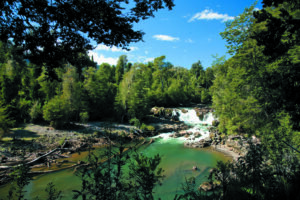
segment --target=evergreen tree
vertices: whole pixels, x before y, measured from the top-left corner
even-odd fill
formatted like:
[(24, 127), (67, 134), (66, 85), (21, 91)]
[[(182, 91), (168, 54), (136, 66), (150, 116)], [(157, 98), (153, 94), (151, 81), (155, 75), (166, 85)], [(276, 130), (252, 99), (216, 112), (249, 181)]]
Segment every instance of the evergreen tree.
[(117, 63), (116, 67), (115, 76), (116, 84), (118, 84), (122, 81), (125, 70), (127, 66), (127, 61), (128, 63), (127, 56), (125, 55), (121, 55), (118, 60)]

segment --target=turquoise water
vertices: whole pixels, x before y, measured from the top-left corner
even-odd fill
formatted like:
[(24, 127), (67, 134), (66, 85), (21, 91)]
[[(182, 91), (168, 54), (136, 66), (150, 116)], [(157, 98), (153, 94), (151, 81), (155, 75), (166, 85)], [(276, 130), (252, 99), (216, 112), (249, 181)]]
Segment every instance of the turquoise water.
[[(185, 182), (185, 178), (196, 177), (196, 184), (197, 186), (207, 179), (208, 172), (210, 168), (215, 166), (218, 160), (229, 160), (224, 155), (219, 153), (201, 149), (195, 149), (185, 148), (182, 143), (175, 139), (169, 139), (167, 143), (164, 139), (160, 139), (148, 146), (141, 148), (140, 152), (148, 156), (153, 156), (158, 153), (161, 155), (162, 159), (160, 166), (165, 170), (163, 174), (165, 175), (161, 186), (157, 186), (154, 191), (156, 199), (159, 197), (164, 200), (173, 199), (175, 195), (181, 192), (181, 184)], [(63, 190), (64, 199), (72, 199), (72, 189), (80, 189), (80, 179), (73, 174), (74, 169), (68, 169), (63, 171), (42, 175), (35, 177), (25, 189), (27, 192), (25, 197), (28, 199), (32, 199), (38, 196), (42, 199), (46, 194), (44, 190), (49, 182), (52, 181), (59, 190)], [(0, 197), (6, 199), (3, 197), (7, 196), (7, 192), (9, 188), (9, 184), (6, 187), (0, 188), (1, 193)], [(195, 164), (199, 169), (193, 172), (192, 168)]]
[[(179, 194), (182, 190), (182, 185), (185, 181), (186, 178), (192, 177), (196, 177), (196, 185), (199, 186), (201, 182), (206, 181), (210, 169), (216, 165), (217, 161), (221, 160), (224, 161), (229, 159), (223, 155), (219, 153), (206, 150), (195, 149), (185, 148), (182, 143), (175, 139), (171, 139), (167, 142), (161, 140), (162, 142), (158, 141), (152, 144), (148, 147), (141, 151), (143, 153), (148, 156), (153, 156), (158, 153), (161, 155), (162, 159), (160, 166), (165, 170), (164, 175), (166, 176), (163, 181), (161, 186), (157, 186), (155, 189), (155, 194), (156, 200), (159, 196), (162, 199), (174, 199), (175, 193)], [(197, 166), (198, 170), (196, 171), (192, 170), (192, 166)]]
[[(167, 137), (161, 138), (156, 138), (155, 142), (149, 145), (143, 146), (139, 149), (139, 152), (152, 157), (157, 154), (160, 154), (162, 158), (160, 167), (164, 169), (164, 173), (165, 177), (162, 182), (162, 186), (157, 186), (154, 190), (155, 199), (161, 198), (163, 200), (174, 199), (175, 194), (180, 194), (182, 185), (185, 181), (186, 178), (195, 177), (197, 188), (202, 182), (206, 181), (210, 169), (216, 165), (217, 161), (221, 160), (224, 161), (230, 159), (219, 152), (214, 152), (207, 149), (193, 149), (184, 147), (182, 138), (170, 138), (165, 135)], [(37, 195), (41, 200), (46, 194), (45, 189), (48, 183), (52, 181), (58, 189), (63, 191), (63, 199), (67, 200), (72, 199), (72, 190), (80, 188), (81, 184), (79, 178), (74, 175), (74, 169), (68, 169), (50, 174), (46, 174), (35, 177), (25, 189), (26, 193), (25, 198), (30, 199), (34, 199)], [(7, 185), (0, 187), (0, 198), (6, 199), (7, 194), (11, 184), (7, 184)], [(193, 172), (192, 168), (193, 166), (197, 166), (198, 170)]]

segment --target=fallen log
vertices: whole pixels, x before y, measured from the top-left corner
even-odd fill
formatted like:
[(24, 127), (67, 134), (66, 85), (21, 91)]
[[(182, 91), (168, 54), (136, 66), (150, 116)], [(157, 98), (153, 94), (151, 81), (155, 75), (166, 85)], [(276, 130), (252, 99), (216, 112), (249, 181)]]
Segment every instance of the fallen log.
[[(66, 148), (57, 148), (37, 158), (33, 159), (33, 160), (26, 163), (25, 164), (25, 165), (32, 166), (39, 162), (42, 159), (52, 154), (57, 151), (64, 150), (70, 150)], [(15, 166), (0, 166), (0, 171), (1, 171), (13, 168)]]

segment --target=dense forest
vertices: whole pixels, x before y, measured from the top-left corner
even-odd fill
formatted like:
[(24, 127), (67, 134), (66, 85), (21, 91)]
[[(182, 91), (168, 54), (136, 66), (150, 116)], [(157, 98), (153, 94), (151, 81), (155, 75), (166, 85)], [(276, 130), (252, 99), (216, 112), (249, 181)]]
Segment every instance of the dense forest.
[(54, 69), (56, 80), (50, 77), (44, 67), (38, 67), (14, 55), (14, 49), (7, 44), (1, 43), (1, 117), (6, 120), (1, 121), (3, 131), (15, 122), (39, 122), (46, 121), (57, 128), (68, 122), (80, 121), (85, 122), (89, 120), (96, 121), (113, 118), (120, 121), (127, 122), (131, 119), (143, 120), (152, 106), (178, 106), (187, 102), (202, 103), (208, 103), (212, 100), (208, 92), (214, 78), (213, 71), (210, 67), (204, 70), (199, 60), (189, 70), (182, 67), (175, 67), (170, 63), (165, 61), (165, 57), (163, 56), (157, 58), (152, 62), (146, 64), (140, 63), (130, 63), (125, 55), (119, 57), (118, 63), (115, 67), (103, 62), (99, 67), (91, 60), (87, 57), (82, 56), (82, 60), (89, 61), (81, 63), (78, 67), (67, 64), (60, 68)]
[(261, 141), (261, 147), (250, 145), (248, 155), (235, 164), (220, 162), (209, 178), (219, 181), (221, 189), (211, 195), (202, 193), (193, 188), (193, 181), (186, 181), (185, 194), (177, 197), (184, 199), (253, 199), (300, 199), (299, 191), (300, 179), (299, 156), (300, 138), (300, 2), (293, 0), (281, 0), (277, 1), (263, 0), (263, 9), (255, 11), (255, 5), (246, 8), (244, 12), (233, 20), (226, 23), (226, 29), (220, 33), (226, 42), (231, 58), (216, 57), (211, 67), (204, 69), (200, 61), (194, 63), (189, 69), (175, 66), (163, 56), (155, 58), (153, 62), (143, 63), (131, 63), (125, 55), (120, 56), (116, 66), (104, 63), (99, 66), (86, 53), (78, 53), (71, 63), (63, 59), (56, 62), (59, 66), (53, 67), (46, 62), (41, 64), (32, 62), (29, 58), (20, 55), (20, 48), (7, 39), (0, 42), (0, 130), (2, 135), (18, 123), (48, 123), (57, 129), (71, 122), (81, 122), (105, 120), (116, 120), (122, 122), (128, 122), (136, 120), (143, 121), (153, 106), (175, 107), (191, 103), (201, 103), (211, 105), (219, 122), (217, 130), (224, 135), (242, 135), (246, 137), (257, 136)]

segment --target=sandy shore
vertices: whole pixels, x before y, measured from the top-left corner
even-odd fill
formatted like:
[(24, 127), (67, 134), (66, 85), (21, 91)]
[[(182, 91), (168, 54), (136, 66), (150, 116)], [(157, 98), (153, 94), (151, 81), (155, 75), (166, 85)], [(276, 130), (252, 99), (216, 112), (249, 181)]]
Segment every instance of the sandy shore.
[(234, 152), (228, 147), (225, 145), (212, 145), (211, 148), (216, 151), (221, 152), (231, 157), (232, 157), (233, 160), (237, 161), (238, 159), (241, 155), (237, 154), (239, 153)]

